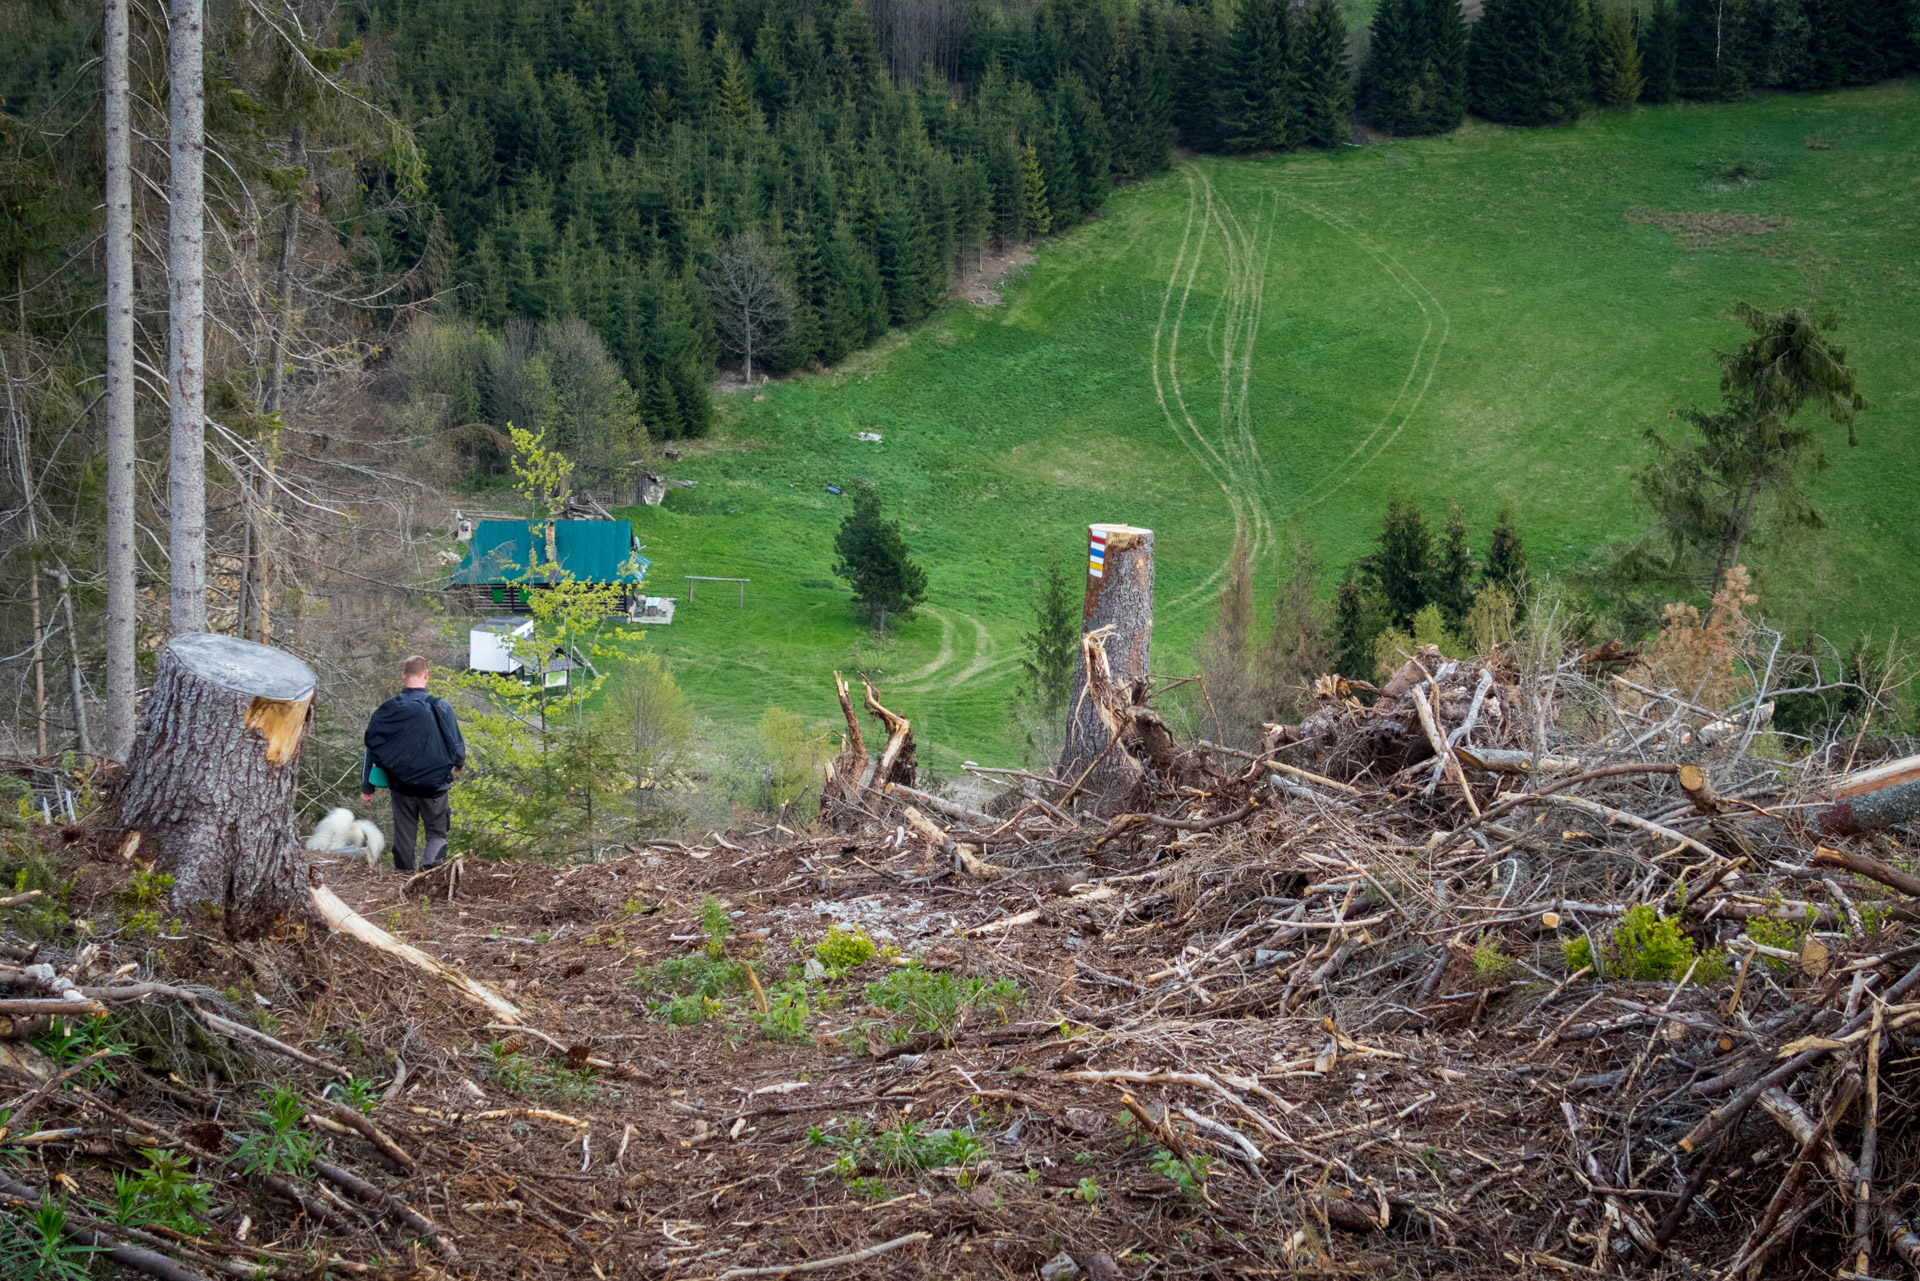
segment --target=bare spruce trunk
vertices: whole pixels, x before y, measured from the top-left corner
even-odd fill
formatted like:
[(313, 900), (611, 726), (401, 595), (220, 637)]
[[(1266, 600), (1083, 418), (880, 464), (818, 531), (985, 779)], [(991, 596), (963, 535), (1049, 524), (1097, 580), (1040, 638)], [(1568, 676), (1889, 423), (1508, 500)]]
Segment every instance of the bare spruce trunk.
[[(1083, 611), (1082, 636), (1111, 626), (1112, 630), (1103, 642), (1113, 680), (1121, 686), (1135, 686), (1147, 679), (1152, 633), (1153, 609), (1153, 531), (1120, 524), (1097, 524), (1088, 527), (1089, 556)], [(1072, 783), (1099, 760), (1101, 768), (1088, 778), (1087, 790), (1098, 794), (1117, 763), (1108, 748), (1113, 735), (1088, 692), (1087, 662), (1084, 651), (1076, 663), (1069, 703), (1065, 745), (1059, 765), (1059, 776)]]
[[(258, 466), (254, 479), (255, 493), (254, 512), (248, 528), (248, 552), (244, 600), (248, 613), (247, 635), (258, 643), (271, 643), (272, 633), (269, 585), (272, 546), (273, 486), (280, 431), (279, 413), (283, 410), (287, 337), (293, 322), (292, 265), (299, 234), (304, 182), (285, 208), (277, 271), (278, 315), (273, 334), (265, 407), (268, 417), (257, 439)], [(296, 123), (291, 138), (291, 159), (296, 166), (305, 165), (305, 127)]]
[(204, 421), (205, 369), (204, 105), (202, 0), (171, 0), (171, 30), (169, 279), (170, 557), (170, 633), (177, 636), (206, 630), (206, 551)]
[(135, 543), (135, 483), (136, 449), (133, 368), (133, 307), (128, 0), (105, 0), (103, 59), (105, 137), (106, 403), (106, 564), (107, 594), (104, 749), (108, 756), (125, 761), (135, 735), (137, 585)]
[(81, 654), (72, 601), (71, 581), (67, 570), (63, 567), (56, 570), (68, 636), (70, 693), (75, 723), (78, 752), (82, 757), (91, 756), (93, 752), (89, 731), (85, 699), (86, 688), (82, 668)]
[(161, 651), (155, 683), (147, 699), (143, 726), (121, 780), (121, 822), (157, 842), (175, 879), (174, 903), (182, 908), (205, 903), (219, 910), (232, 937), (257, 936), (281, 921), (313, 916), (306, 862), (293, 810), (301, 747), (312, 720), (314, 674), (302, 660), (268, 647), (212, 633), (178, 636)]

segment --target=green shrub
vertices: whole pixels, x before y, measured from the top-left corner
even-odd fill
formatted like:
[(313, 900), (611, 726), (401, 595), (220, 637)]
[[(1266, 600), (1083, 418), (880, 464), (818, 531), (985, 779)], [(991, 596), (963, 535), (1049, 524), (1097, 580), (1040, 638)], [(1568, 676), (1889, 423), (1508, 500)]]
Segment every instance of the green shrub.
[(1182, 1159), (1165, 1148), (1157, 1148), (1149, 1163), (1155, 1172), (1174, 1181), (1190, 1199), (1198, 1199), (1200, 1186), (1209, 1175), (1212, 1158), (1204, 1155), (1195, 1155)]
[(806, 1021), (811, 1012), (808, 988), (803, 981), (785, 983), (769, 994), (769, 1009), (759, 1020), (762, 1028), (772, 1040), (798, 1040), (804, 1038)]
[(43, 1193), (39, 1204), (17, 1218), (0, 1214), (0, 1274), (12, 1281), (86, 1281), (92, 1257), (101, 1247), (80, 1245), (70, 1240), (66, 1233), (68, 1217), (64, 1202)]
[[(1615, 927), (1599, 964), (1597, 978), (1677, 982), (1691, 974), (1690, 982), (1704, 986), (1721, 980), (1730, 970), (1723, 951), (1715, 947), (1702, 954), (1692, 939), (1684, 933), (1676, 919), (1660, 915), (1652, 905), (1642, 904), (1627, 910)], [(1562, 947), (1567, 965), (1575, 971), (1594, 964), (1593, 947), (1585, 936), (1563, 942)]]
[(836, 979), (871, 960), (876, 954), (876, 946), (866, 934), (857, 927), (850, 931), (842, 931), (836, 923), (830, 926), (826, 938), (814, 947), (814, 953), (830, 979)]

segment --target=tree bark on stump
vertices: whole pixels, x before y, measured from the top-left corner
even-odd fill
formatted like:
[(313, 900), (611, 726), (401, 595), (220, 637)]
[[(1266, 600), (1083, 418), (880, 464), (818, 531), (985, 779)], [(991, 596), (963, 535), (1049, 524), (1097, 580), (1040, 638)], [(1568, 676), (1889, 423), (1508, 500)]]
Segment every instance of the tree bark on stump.
[(303, 661), (270, 647), (219, 635), (196, 633), (175, 638), (161, 651), (156, 679), (146, 704), (144, 723), (120, 783), (121, 822), (160, 842), (174, 878), (174, 905), (209, 904), (221, 910), (230, 935), (255, 936), (283, 920), (312, 920), (315, 914), (293, 806), (300, 751), (312, 718), (315, 675)]
[(1089, 555), (1082, 623), (1083, 649), (1076, 664), (1069, 704), (1065, 744), (1059, 765), (1059, 776), (1073, 783), (1091, 768), (1084, 790), (1100, 796), (1119, 783), (1132, 783), (1139, 771), (1125, 759), (1114, 759), (1121, 749), (1113, 746), (1112, 709), (1101, 707), (1101, 699), (1090, 695), (1087, 636), (1106, 631), (1100, 641), (1113, 684), (1129, 692), (1129, 702), (1140, 703), (1148, 676), (1152, 632), (1154, 571), (1152, 530), (1120, 524), (1095, 524), (1088, 527)]

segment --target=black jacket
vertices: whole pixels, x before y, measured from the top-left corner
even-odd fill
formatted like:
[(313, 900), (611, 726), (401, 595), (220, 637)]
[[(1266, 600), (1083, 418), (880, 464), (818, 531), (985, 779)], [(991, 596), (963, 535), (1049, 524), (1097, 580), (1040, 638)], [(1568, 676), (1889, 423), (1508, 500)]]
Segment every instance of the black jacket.
[(449, 789), (454, 769), (465, 764), (466, 749), (455, 712), (445, 700), (430, 695), (425, 689), (408, 689), (381, 705), (370, 719), (365, 735), (361, 787), (362, 793), (372, 792), (371, 769), (377, 763), (385, 772), (392, 790), (409, 796), (434, 797)]

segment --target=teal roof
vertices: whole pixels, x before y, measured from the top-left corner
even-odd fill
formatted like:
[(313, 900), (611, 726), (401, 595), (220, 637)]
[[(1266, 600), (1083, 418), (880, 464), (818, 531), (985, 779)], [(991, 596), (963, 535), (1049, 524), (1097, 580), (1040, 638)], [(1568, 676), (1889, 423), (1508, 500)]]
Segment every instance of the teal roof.
[[(640, 553), (629, 521), (555, 520), (555, 553), (561, 569), (579, 581), (595, 583), (640, 584), (651, 562)], [(483, 521), (477, 523), (466, 557), (450, 577), (450, 585), (530, 581), (530, 569), (544, 559), (544, 544), (535, 552), (535, 527), (526, 521)]]

